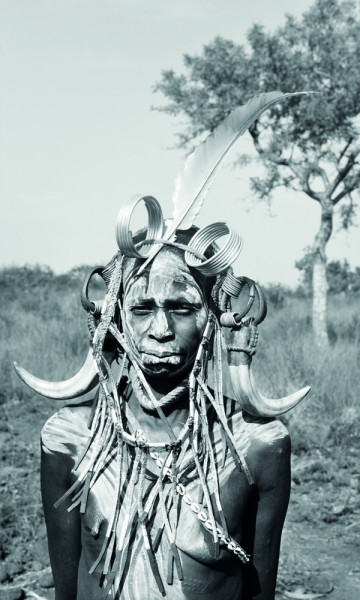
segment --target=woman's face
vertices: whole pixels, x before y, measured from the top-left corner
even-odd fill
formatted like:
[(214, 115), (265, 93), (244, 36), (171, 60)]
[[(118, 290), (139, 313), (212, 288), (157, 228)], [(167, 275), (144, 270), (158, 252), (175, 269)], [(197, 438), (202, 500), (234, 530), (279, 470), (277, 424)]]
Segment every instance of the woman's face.
[(144, 372), (150, 375), (168, 376), (177, 375), (191, 366), (200, 343), (207, 319), (208, 309), (202, 290), (192, 276), (184, 260), (176, 253), (164, 249), (156, 256), (149, 270), (134, 282), (129, 282), (124, 295), (124, 330), (139, 364)]

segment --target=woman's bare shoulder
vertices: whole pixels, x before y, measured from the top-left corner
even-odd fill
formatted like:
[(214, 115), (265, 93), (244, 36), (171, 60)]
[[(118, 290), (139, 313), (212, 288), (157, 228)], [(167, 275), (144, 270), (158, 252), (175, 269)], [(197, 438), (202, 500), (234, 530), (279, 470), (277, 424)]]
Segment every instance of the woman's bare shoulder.
[(51, 454), (59, 453), (75, 458), (79, 450), (89, 436), (89, 421), (92, 409), (92, 402), (91, 401), (78, 405), (64, 406), (48, 419), (42, 429), (41, 434), (41, 440), (42, 448), (46, 454)]
[(248, 449), (250, 445), (257, 447), (281, 445), (282, 441), (289, 438), (289, 434), (285, 425), (278, 418), (271, 418), (257, 417), (243, 411), (240, 406), (233, 401), (233, 405), (230, 412), (229, 419), (229, 423), (233, 432), (237, 442), (241, 443)]
[(238, 448), (247, 464), (253, 479), (258, 482), (263, 479), (264, 472), (270, 474), (272, 471), (279, 468), (279, 464), (289, 463), (291, 449), (291, 445), (289, 433), (285, 425), (278, 418), (266, 418), (256, 417), (237, 409), (232, 416), (232, 427)]
[(289, 437), (289, 433), (283, 422), (277, 418), (272, 418), (256, 417), (244, 412), (242, 414), (244, 430), (252, 442), (258, 445), (264, 445), (271, 446), (279, 443), (283, 440)]

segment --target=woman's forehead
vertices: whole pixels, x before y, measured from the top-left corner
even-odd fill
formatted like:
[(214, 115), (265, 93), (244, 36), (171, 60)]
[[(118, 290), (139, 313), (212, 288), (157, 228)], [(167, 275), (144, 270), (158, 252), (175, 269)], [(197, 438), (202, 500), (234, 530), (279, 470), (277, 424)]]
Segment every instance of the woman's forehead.
[(188, 267), (182, 257), (172, 252), (160, 252), (150, 266), (150, 270), (146, 272), (139, 278), (132, 282), (130, 281), (126, 291), (126, 296), (148, 298), (154, 298), (163, 299), (179, 297), (186, 298), (193, 302), (203, 301), (202, 294), (198, 284), (192, 275)]

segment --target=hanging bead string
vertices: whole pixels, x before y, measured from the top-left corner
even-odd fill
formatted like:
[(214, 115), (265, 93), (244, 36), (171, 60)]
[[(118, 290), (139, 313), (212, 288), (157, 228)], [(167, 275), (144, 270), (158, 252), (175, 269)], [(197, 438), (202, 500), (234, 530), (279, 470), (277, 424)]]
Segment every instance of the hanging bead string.
[(193, 427), (193, 422), (190, 421), (188, 424), (189, 430), (189, 435), (190, 443), (192, 447), (193, 451), (193, 455), (197, 472), (200, 482), (205, 501), (207, 508), (209, 516), (209, 520), (211, 524), (211, 530), (213, 537), (213, 541), (215, 548), (215, 553), (217, 558), (218, 554), (218, 535), (216, 529), (216, 524), (211, 500), (209, 491), (203, 469), (199, 459), (198, 454), (194, 446)]
[[(219, 545), (213, 508), (203, 468), (199, 460), (198, 449), (197, 436), (199, 429), (197, 422), (195, 431), (194, 428), (194, 418), (190, 417), (188, 421), (189, 435), (190, 444), (192, 448), (196, 469), (200, 482), (203, 494), (207, 508), (211, 525), (211, 529), (216, 556), (218, 556), (219, 550)], [(210, 341), (214, 328), (214, 317), (212, 313), (209, 313), (207, 323), (204, 331), (203, 338), (198, 350), (190, 379), (194, 385), (196, 376), (201, 373), (205, 376), (206, 371), (207, 353)], [(189, 401), (193, 406), (191, 412), (193, 414), (197, 412), (203, 425), (206, 420), (207, 422), (206, 413), (201, 414), (201, 406), (198, 401), (197, 394), (194, 387), (193, 392), (190, 396)], [(203, 426), (201, 431), (204, 441), (206, 450), (209, 451), (210, 440), (208, 434), (208, 428)]]
[[(216, 401), (219, 407), (219, 410), (225, 422), (226, 416), (224, 404), (223, 390), (222, 361), (221, 330), (217, 320), (214, 320), (214, 349), (215, 395)], [(229, 536), (227, 525), (220, 498), (219, 480), (218, 475), (213, 447), (211, 442), (207, 419), (204, 419), (203, 427), (207, 430), (207, 438), (209, 442), (208, 454), (213, 481), (215, 501), (220, 520), (221, 525), (226, 535)], [(224, 429), (220, 427), (222, 446), (222, 465), (225, 466), (227, 444)], [(206, 409), (206, 398), (203, 392), (200, 397), (204, 412)]]
[[(188, 505), (206, 529), (212, 532), (213, 526), (210, 517), (192, 498), (186, 490), (184, 485), (177, 481), (176, 484), (176, 491), (187, 505)], [(220, 525), (216, 523), (216, 531), (219, 541), (227, 547), (231, 551), (239, 557), (241, 561), (245, 563), (251, 560), (249, 556), (233, 538), (224, 531)], [(172, 474), (169, 459), (172, 455), (168, 455), (166, 460), (160, 457), (158, 453), (156, 452), (149, 451), (149, 455), (155, 462), (163, 474), (163, 478), (167, 477), (171, 480)], [(147, 446), (147, 441), (141, 430), (138, 430), (138, 438), (143, 441)], [(192, 427), (192, 422), (190, 416), (187, 423), (187, 427), (189, 434)], [(146, 508), (146, 512), (148, 513), (150, 509)], [(151, 498), (151, 502), (155, 501)]]
[[(202, 422), (202, 426), (204, 430), (205, 434), (205, 438), (207, 442), (207, 455), (209, 458), (211, 474), (212, 476), (213, 488), (216, 506), (220, 521), (220, 523), (226, 535), (228, 536), (228, 530), (226, 521), (224, 513), (222, 507), (220, 497), (219, 483), (218, 476), (218, 472), (216, 465), (213, 447), (211, 443), (208, 421), (207, 419), (203, 417)], [(201, 411), (201, 415), (206, 415), (206, 398), (204, 393), (201, 390), (199, 394), (200, 399)]]

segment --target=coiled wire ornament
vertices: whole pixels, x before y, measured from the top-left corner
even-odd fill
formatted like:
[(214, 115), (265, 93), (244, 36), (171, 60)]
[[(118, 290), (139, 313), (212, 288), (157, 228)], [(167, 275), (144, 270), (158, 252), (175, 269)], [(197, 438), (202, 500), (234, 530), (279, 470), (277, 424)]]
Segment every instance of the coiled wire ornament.
[(130, 229), (130, 222), (133, 211), (139, 202), (144, 201), (148, 214), (148, 226), (146, 235), (146, 239), (154, 239), (162, 237), (164, 230), (164, 222), (161, 207), (158, 201), (153, 196), (145, 196), (138, 198), (131, 198), (124, 203), (119, 210), (116, 227), (116, 237), (119, 248), (124, 255), (128, 257), (145, 258), (149, 255), (151, 248), (146, 249), (142, 248), (142, 253), (135, 247), (131, 230)]
[(102, 302), (97, 300), (91, 302), (88, 297), (88, 289), (90, 281), (95, 274), (97, 274), (102, 277), (102, 275), (104, 268), (103, 266), (97, 266), (86, 276), (81, 293), (81, 302), (84, 309), (88, 312), (95, 316), (99, 316), (101, 314)]
[[(146, 242), (172, 245), (170, 240), (161, 241), (165, 228), (162, 211), (159, 203), (152, 195), (138, 198), (131, 198), (122, 205), (118, 215), (116, 229), (116, 237), (119, 248), (122, 254), (129, 257), (142, 258), (147, 258), (151, 252), (151, 247), (146, 249)], [(240, 235), (232, 230), (222, 221), (200, 228), (191, 239), (185, 251), (185, 260), (188, 265), (195, 268), (206, 276), (213, 276), (227, 269), (234, 261), (240, 253), (242, 243)], [(149, 216), (146, 236), (145, 240), (135, 246), (130, 226), (131, 216), (137, 204), (143, 200)], [(203, 258), (205, 250), (219, 238), (229, 234), (227, 241), (221, 249), (208, 259)]]
[(210, 276), (216, 275), (226, 269), (235, 261), (241, 250), (242, 242), (239, 234), (228, 227), (226, 223), (222, 222), (216, 222), (200, 229), (193, 237), (189, 243), (191, 248), (203, 254), (208, 247), (219, 238), (229, 233), (229, 237), (223, 247), (211, 257), (201, 263), (201, 260), (189, 252), (185, 252), (185, 260), (189, 266), (193, 267), (200, 271), (203, 275)]
[(233, 327), (240, 327), (244, 319), (251, 309), (253, 305), (256, 296), (258, 305), (256, 315), (250, 318), (254, 326), (258, 325), (265, 319), (267, 312), (267, 308), (266, 299), (260, 286), (254, 281), (246, 277), (239, 277), (238, 280), (242, 283), (242, 289), (246, 283), (249, 289), (249, 297), (246, 306), (239, 312), (232, 312), (231, 309), (225, 310), (220, 316), (220, 324), (224, 327), (232, 328)]
[(226, 276), (222, 284), (222, 288), (225, 293), (229, 296), (236, 298), (238, 298), (243, 288), (244, 284), (244, 280), (235, 276), (229, 271)]

